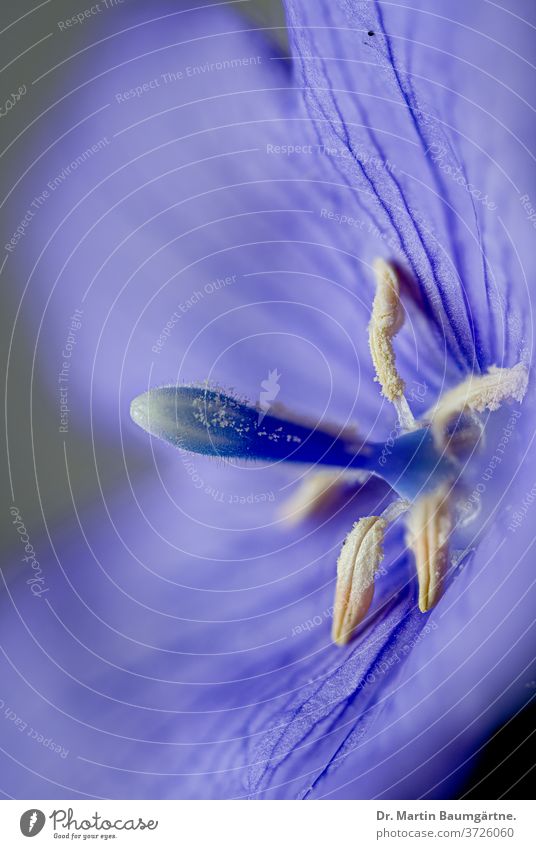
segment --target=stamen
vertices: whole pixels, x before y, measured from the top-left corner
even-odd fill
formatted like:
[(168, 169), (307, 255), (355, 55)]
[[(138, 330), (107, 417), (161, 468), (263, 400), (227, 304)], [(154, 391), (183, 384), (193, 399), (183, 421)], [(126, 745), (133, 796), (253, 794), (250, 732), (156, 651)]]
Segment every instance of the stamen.
[(407, 521), (407, 543), (413, 551), (415, 557), (419, 587), (419, 608), (423, 613), (435, 606), (442, 594), (444, 579), (448, 566), (448, 542), (452, 527), (452, 518), (448, 498), (448, 486), (442, 485), (433, 492), (418, 499), (411, 507)]
[(335, 596), (332, 638), (336, 644), (342, 646), (349, 642), (355, 629), (365, 616), (372, 601), (374, 590), (374, 576), (383, 558), (383, 541), (386, 527), (408, 508), (408, 502), (401, 500), (394, 502), (379, 516), (365, 517), (356, 522), (346, 538), (340, 553), (337, 565), (337, 583)]
[(283, 505), (280, 514), (281, 518), (291, 525), (295, 525), (307, 519), (326, 515), (336, 505), (351, 483), (362, 483), (370, 476), (365, 472), (344, 472), (340, 470), (336, 472), (317, 472), (307, 474), (296, 491), (288, 499)]
[(406, 431), (417, 429), (418, 426), (407, 401), (407, 400), (404, 394), (393, 400), (393, 404), (397, 413), (399, 423), (402, 429)]
[(374, 575), (383, 557), (383, 539), (387, 522), (376, 515), (360, 519), (347, 536), (340, 553), (337, 565), (337, 580), (332, 631), (332, 639), (338, 645), (342, 646), (349, 642), (355, 628), (366, 614), (372, 601), (374, 589)]
[(394, 268), (382, 259), (377, 259), (374, 263), (377, 289), (373, 304), (371, 321), (369, 325), (369, 344), (376, 375), (376, 380), (380, 383), (382, 394), (395, 405), (401, 426), (410, 430), (416, 423), (404, 395), (405, 384), (397, 371), (395, 354), (392, 342), (393, 338), (404, 323), (404, 311), (400, 300), (398, 279)]
[(486, 409), (493, 411), (497, 410), (503, 401), (512, 399), (521, 402), (525, 394), (528, 380), (527, 370), (521, 362), (511, 368), (499, 368), (495, 366), (490, 367), (488, 373), (482, 376), (471, 376), (457, 386), (443, 394), (434, 407), (425, 414), (425, 419), (429, 420), (436, 445), (442, 448), (447, 443), (447, 427), (455, 417), (459, 417), (468, 412), (482, 412)]

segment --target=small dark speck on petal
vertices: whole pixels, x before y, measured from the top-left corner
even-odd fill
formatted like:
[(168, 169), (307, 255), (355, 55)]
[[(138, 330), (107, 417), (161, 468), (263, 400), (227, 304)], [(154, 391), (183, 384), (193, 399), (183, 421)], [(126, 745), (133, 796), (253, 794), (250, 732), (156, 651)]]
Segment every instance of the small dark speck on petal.
[(375, 35), (374, 31), (370, 30), (368, 32), (368, 36), (373, 36)]

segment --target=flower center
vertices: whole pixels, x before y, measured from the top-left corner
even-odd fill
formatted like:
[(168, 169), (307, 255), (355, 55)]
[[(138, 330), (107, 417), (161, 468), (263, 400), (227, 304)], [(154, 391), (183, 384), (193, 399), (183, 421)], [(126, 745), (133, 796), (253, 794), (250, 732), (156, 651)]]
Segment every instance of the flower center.
[(397, 370), (393, 339), (404, 324), (405, 317), (395, 267), (380, 259), (375, 262), (376, 290), (369, 327), (369, 347), (381, 393), (394, 405), (401, 434), (386, 451), (386, 444), (363, 441), (353, 429), (328, 429), (292, 414), (277, 404), (260, 417), (259, 410), (217, 389), (201, 386), (158, 387), (135, 398), (131, 406), (132, 419), (147, 432), (181, 449), (223, 457), (304, 463), (332, 468), (331, 472), (311, 473), (285, 512), (292, 519), (314, 514), (333, 498), (335, 488), (357, 472), (381, 476), (399, 496), (380, 516), (361, 517), (347, 536), (337, 563), (337, 580), (332, 637), (337, 644), (347, 644), (372, 603), (374, 576), (383, 556), (383, 538), (388, 525), (406, 513), (407, 543), (414, 556), (419, 586), (419, 607), (424, 613), (436, 604), (442, 593), (449, 564), (449, 539), (455, 527), (453, 512), (457, 497), (457, 485), (465, 458), (478, 447), (484, 429), (478, 414), (498, 409), (504, 400), (522, 400), (527, 386), (527, 369), (522, 363), (510, 368), (491, 367), (485, 375), (471, 376), (446, 393), (416, 422), (404, 393), (406, 385)]

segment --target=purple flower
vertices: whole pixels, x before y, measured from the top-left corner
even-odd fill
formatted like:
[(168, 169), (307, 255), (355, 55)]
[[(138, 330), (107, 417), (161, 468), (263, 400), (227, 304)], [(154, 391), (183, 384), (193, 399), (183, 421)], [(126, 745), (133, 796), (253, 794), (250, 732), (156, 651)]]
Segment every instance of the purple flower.
[[(14, 235), (6, 248), (35, 345), (34, 364), (58, 402), (58, 440), (65, 443), (66, 471), (77, 465), (71, 435), (80, 432), (92, 442), (99, 484), (104, 455), (121, 452), (123, 476), (112, 490), (39, 537), (14, 499), (12, 526), (23, 544), (1, 602), (3, 791), (16, 798), (410, 798), (455, 796), (492, 729), (518, 710), (531, 695), (527, 688), (532, 616), (533, 395), (525, 377), (532, 349), (529, 107), (535, 88), (527, 73), (528, 36), (522, 18), (484, 3), (286, 2), (292, 56), (282, 55), (263, 32), (224, 7), (176, 11), (175, 4), (153, 4), (149, 13), (125, 9), (118, 32), (105, 31), (83, 52), (52, 71), (58, 85), (57, 103), (42, 118), (30, 166), (10, 200)], [(209, 385), (218, 397), (209, 410), (235, 440), (230, 463), (173, 450), (133, 425), (130, 402), (155, 386)], [(324, 515), (307, 515), (292, 526), (280, 515), (288, 495), (305, 485), (328, 449), (339, 453)], [(178, 414), (173, 394), (161, 424), (142, 423), (179, 446), (202, 448), (218, 434), (205, 404), (188, 421), (198, 446), (183, 441), (186, 413)], [(343, 647), (331, 643), (336, 564), (343, 540), (360, 517), (377, 517), (378, 538), (350, 535), (340, 559), (335, 631), (354, 603)], [(375, 469), (385, 479), (348, 476), (349, 456), (379, 445)], [(280, 426), (291, 445), (308, 445), (307, 466), (285, 462), (275, 449)], [(404, 532), (404, 518), (391, 523), (395, 491), (414, 502)], [(428, 501), (440, 486), (447, 486), (433, 510)], [(254, 441), (272, 435), (267, 453)]]

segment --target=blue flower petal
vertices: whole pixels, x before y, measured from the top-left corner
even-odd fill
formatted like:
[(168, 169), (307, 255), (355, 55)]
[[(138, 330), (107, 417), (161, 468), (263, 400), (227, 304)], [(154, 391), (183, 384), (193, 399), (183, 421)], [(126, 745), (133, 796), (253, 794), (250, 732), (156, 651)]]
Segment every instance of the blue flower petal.
[(306, 797), (313, 794), (326, 775), (335, 769), (368, 730), (375, 717), (375, 710), (385, 702), (393, 682), (391, 675), (388, 686), (382, 680), (389, 669), (399, 661), (400, 646), (416, 638), (427, 622), (415, 607), (413, 587), (407, 583), (401, 591), (381, 605), (372, 622), (367, 622), (366, 632), (342, 661), (336, 662), (335, 652), (331, 659), (333, 666), (325, 671), (316, 671), (317, 676), (311, 684), (304, 686), (286, 707), (281, 707), (274, 719), (265, 721), (266, 708), (257, 711), (253, 728), (263, 728), (262, 737), (249, 741), (248, 756), (250, 763), (247, 788), (250, 795), (258, 795), (267, 789), (279, 797)]
[[(40, 571), (20, 559), (24, 551), (15, 547), (5, 574), (0, 602), (0, 663), (5, 692), (5, 711), (21, 720), (0, 722), (2, 775), (11, 795), (45, 798), (94, 796), (137, 798), (213, 798), (233, 795), (236, 776), (247, 767), (242, 746), (250, 718), (263, 703), (300, 685), (302, 663), (311, 663), (311, 652), (331, 652), (328, 616), (310, 640), (294, 636), (293, 628), (309, 618), (312, 609), (330, 605), (334, 581), (333, 561), (356, 504), (331, 521), (328, 536), (322, 527), (289, 533), (276, 525), (279, 492), (262, 493), (262, 475), (241, 474), (200, 460), (187, 488), (168, 471), (166, 485), (169, 497), (164, 501), (161, 481), (137, 479), (134, 491), (73, 515), (73, 523), (49, 528), (50, 539), (30, 533)], [(361, 510), (374, 510), (385, 497), (385, 488), (374, 488), (365, 498)], [(31, 729), (51, 744), (37, 743)]]
[[(10, 219), (21, 220), (37, 186), (48, 191), (46, 206), (32, 219), (32, 228), (7, 259), (21, 282), (23, 312), (35, 339), (35, 361), (57, 394), (58, 366), (69, 360), (71, 418), (84, 427), (94, 415), (111, 431), (127, 419), (131, 399), (152, 385), (209, 379), (255, 397), (269, 368), (283, 371), (281, 402), (290, 399), (305, 412), (347, 421), (360, 388), (378, 404), (378, 392), (371, 385), (369, 360), (356, 351), (368, 319), (369, 304), (354, 289), (344, 246), (324, 237), (319, 200), (310, 201), (316, 187), (309, 168), (309, 157), (280, 152), (308, 141), (308, 123), (299, 110), (299, 94), (291, 89), (289, 68), (276, 61), (279, 52), (250, 24), (222, 8), (170, 12), (124, 10), (130, 25), (118, 34), (109, 34), (53, 73), (59, 87), (56, 103), (40, 122), (39, 149), (33, 148), (26, 176), (10, 200)], [(75, 309), (81, 310), (80, 327), (65, 349)]]
[[(374, 290), (372, 259), (393, 251), (385, 233), (369, 229), (369, 197), (342, 180), (318, 142), (287, 63), (259, 33), (226, 10), (206, 10), (158, 15), (124, 10), (132, 25), (119, 34), (110, 34), (52, 73), (60, 85), (56, 103), (40, 120), (41, 147), (32, 150), (26, 176), (8, 201), (11, 220), (20, 221), (37, 185), (48, 190), (50, 196), (7, 261), (24, 286), (22, 310), (35, 342), (35, 364), (57, 394), (58, 368), (69, 361), (71, 420), (84, 427), (94, 418), (117, 436), (133, 397), (153, 385), (212, 379), (255, 399), (261, 380), (274, 366), (284, 373), (281, 401), (309, 414), (344, 423), (356, 416), (364, 429), (377, 425), (384, 401), (373, 382), (369, 353), (362, 349)], [(411, 389), (415, 381), (426, 385), (428, 402), (453, 375), (452, 362), (445, 362), (443, 342), (429, 334), (429, 319), (408, 305), (408, 328), (397, 341), (398, 361)], [(81, 325), (65, 349), (77, 308)], [(47, 354), (57, 349), (57, 361)]]
[[(422, 304), (436, 333), (445, 340), (451, 355), (463, 370), (482, 370), (495, 361), (512, 364), (525, 343), (527, 331), (523, 305), (527, 296), (522, 259), (528, 259), (529, 229), (519, 202), (532, 172), (526, 132), (533, 95), (524, 81), (529, 34), (522, 20), (481, 3), (404, 4), (334, 0), (311, 4), (295, 0), (287, 0), (288, 21), (294, 50), (297, 80), (303, 85), (306, 104), (320, 139), (333, 151), (333, 168), (364, 198), (384, 237), (402, 253), (413, 279), (418, 282)], [(514, 220), (522, 226), (514, 231)], [(497, 63), (503, 70), (498, 78)]]
[[(84, 307), (72, 348), (71, 393), (78, 422), (98, 418), (120, 449), (131, 399), (154, 384), (216, 378), (256, 397), (266, 367), (286, 368), (285, 392), (303, 411), (347, 423), (362, 397), (366, 429), (377, 425), (382, 405), (362, 348), (373, 292), (370, 264), (376, 254), (397, 256), (406, 273), (409, 326), (396, 341), (401, 369), (407, 378), (425, 380), (431, 395), (453, 378), (453, 363), (463, 370), (517, 361), (532, 317), (524, 299), (523, 270), (529, 270), (531, 225), (518, 193), (527, 191), (523, 106), (498, 81), (481, 88), (487, 114), (474, 107), (476, 83), (493, 72), (492, 34), (519, 45), (519, 57), (504, 47), (503, 78), (528, 100), (535, 88), (519, 76), (524, 34), (509, 13), (474, 3), (455, 6), (462, 25), (445, 22), (451, 3), (416, 13), (401, 4), (288, 3), (298, 67), (312, 118), (297, 105), (288, 66), (234, 18), (205, 10), (183, 17), (185, 38), (166, 21), (139, 27), (91, 49), (91, 62), (73, 70), (73, 92), (51, 114), (43, 150), (9, 213), (19, 222), (37, 185), (60, 181), (6, 268), (26, 269), (30, 281), (23, 305), (39, 333), (36, 360), (56, 390), (58, 339), (64, 340), (74, 307)], [(414, 583), (407, 558), (388, 549), (389, 574), (378, 581), (375, 603), (357, 647), (341, 652), (328, 642), (335, 559), (345, 532), (359, 514), (378, 511), (386, 490), (352, 502), (329, 522), (293, 532), (272, 526), (289, 480), (281, 471), (220, 467), (186, 458), (173, 463), (144, 439), (141, 449), (155, 464), (150, 480), (128, 474), (139, 454), (128, 439), (125, 493), (65, 520), (65, 527), (36, 542), (48, 592), (35, 598), (16, 550), (0, 617), (2, 675), (19, 725), (2, 723), (2, 767), (10, 793), (17, 796), (179, 797), (433, 795), (440, 787), (451, 793), (489, 729), (523, 701), (529, 606), (523, 595), (532, 578), (527, 550), (528, 526), (505, 532), (505, 512), (522, 510), (531, 486), (533, 409), (524, 418), (522, 437), (490, 487), (497, 499), (482, 515), (501, 519), (437, 607), (438, 630), (418, 641), (425, 618), (413, 611)], [(205, 70), (117, 102), (117, 96), (165, 72), (258, 54), (262, 61), (213, 75), (207, 99)], [(487, 190), (501, 217), (448, 175), (443, 163)], [(324, 144), (320, 153), (267, 153), (267, 133), (274, 145)], [(65, 758), (20, 729), (21, 723), (70, 750)], [(109, 133), (114, 137), (64, 176), (66, 165)], [(467, 29), (469, 6), (490, 15), (479, 34)], [(417, 643), (405, 663), (390, 663), (408, 640)], [(445, 40), (461, 45), (463, 62), (445, 56)], [(516, 568), (504, 575), (503, 538)], [(427, 143), (446, 145), (437, 162), (424, 148)], [(477, 56), (483, 68), (468, 75), (468, 60)], [(362, 675), (373, 675), (375, 687), (358, 687)], [(437, 715), (443, 721), (426, 737)]]

